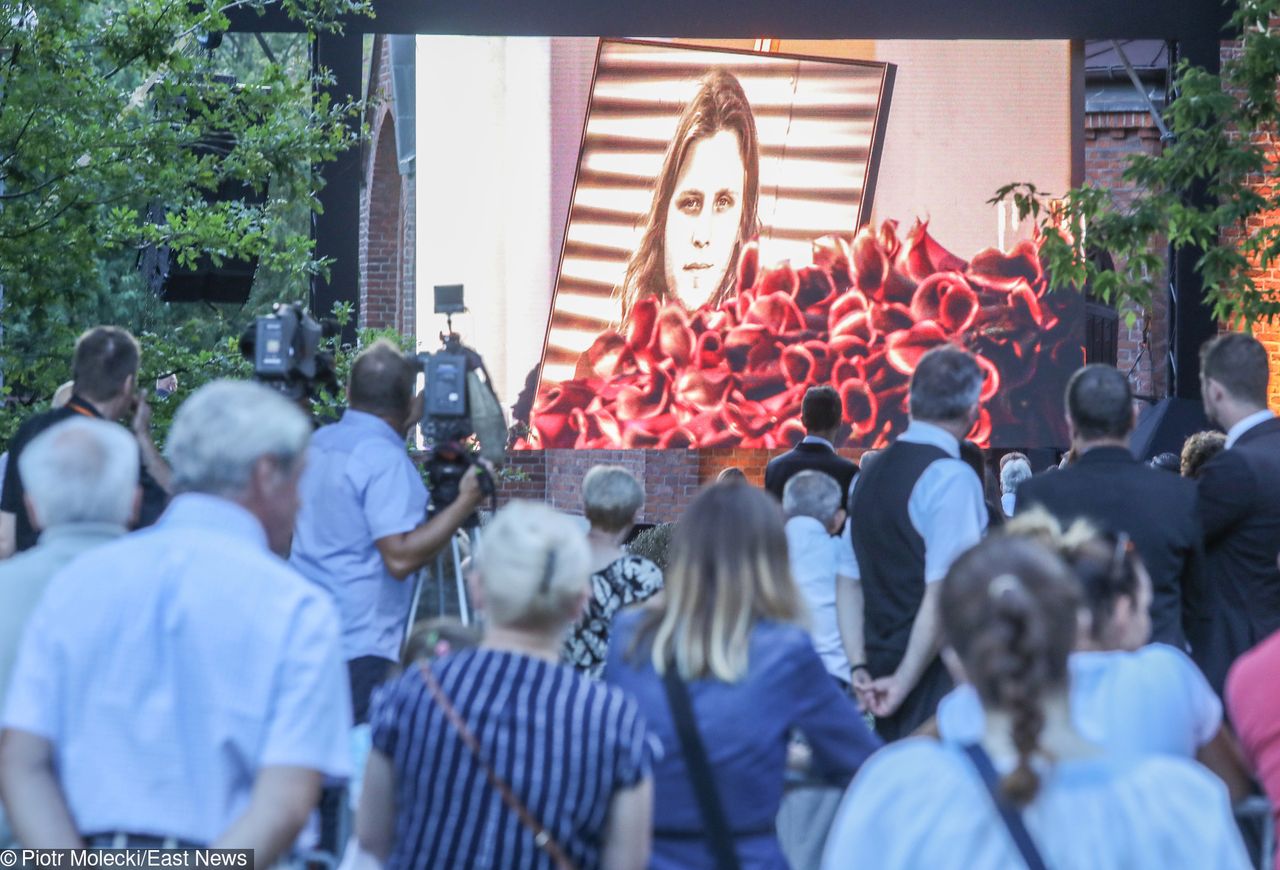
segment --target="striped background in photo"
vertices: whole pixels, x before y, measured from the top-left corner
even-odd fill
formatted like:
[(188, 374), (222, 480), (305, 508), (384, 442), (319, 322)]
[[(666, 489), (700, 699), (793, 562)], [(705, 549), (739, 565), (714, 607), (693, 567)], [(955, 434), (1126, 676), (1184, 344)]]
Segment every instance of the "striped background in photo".
[(663, 157), (684, 103), (695, 94), (700, 77), (715, 66), (736, 75), (753, 109), (760, 146), (761, 263), (789, 260), (808, 263), (811, 240), (830, 233), (850, 235), (871, 211), (863, 208), (874, 141), (883, 136), (882, 96), (886, 96), (886, 63), (825, 61), (606, 40), (601, 45), (543, 358), (542, 381), (558, 382), (572, 377), (577, 359), (601, 331), (617, 322), (621, 310), (616, 294), (631, 254), (640, 240)]

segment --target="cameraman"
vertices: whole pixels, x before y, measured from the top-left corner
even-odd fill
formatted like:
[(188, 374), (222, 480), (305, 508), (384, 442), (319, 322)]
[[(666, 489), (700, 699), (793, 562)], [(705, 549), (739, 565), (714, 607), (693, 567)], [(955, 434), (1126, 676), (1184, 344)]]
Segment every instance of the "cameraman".
[(461, 480), (457, 499), (425, 522), (429, 494), (406, 450), (406, 436), (422, 413), (422, 395), (414, 393), (418, 367), (387, 340), (380, 340), (362, 351), (353, 363), (348, 388), (348, 409), (339, 421), (318, 429), (311, 441), (299, 492), (300, 503), (290, 561), (299, 572), (330, 591), (341, 617), (344, 654), (348, 664), (355, 722), (366, 722), (370, 695), (397, 660), (412, 601), (413, 585), (406, 581), (441, 549), (481, 502), (482, 494), (475, 466)]

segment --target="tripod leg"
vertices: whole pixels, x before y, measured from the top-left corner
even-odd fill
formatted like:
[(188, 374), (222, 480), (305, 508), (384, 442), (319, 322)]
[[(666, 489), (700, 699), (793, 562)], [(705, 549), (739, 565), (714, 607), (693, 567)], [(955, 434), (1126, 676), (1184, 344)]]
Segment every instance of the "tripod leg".
[(465, 578), (462, 569), (460, 551), (456, 535), (451, 538), (451, 550), (456, 581), (460, 621), (465, 625), (471, 625), (470, 612), (468, 602)]

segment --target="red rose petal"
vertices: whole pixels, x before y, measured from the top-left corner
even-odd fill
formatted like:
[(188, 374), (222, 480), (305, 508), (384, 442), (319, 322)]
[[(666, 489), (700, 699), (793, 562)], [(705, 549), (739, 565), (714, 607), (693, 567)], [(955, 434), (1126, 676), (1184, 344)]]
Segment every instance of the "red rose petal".
[(894, 369), (904, 374), (913, 373), (921, 357), (929, 350), (948, 341), (945, 332), (933, 321), (923, 321), (914, 325), (908, 330), (901, 330), (888, 335), (886, 342), (887, 352), (886, 359)]
[(787, 297), (793, 297), (798, 287), (798, 274), (789, 262), (784, 262), (778, 266), (771, 269), (763, 270), (759, 277), (756, 293), (757, 299), (770, 295), (781, 294)]
[(778, 431), (778, 443), (793, 447), (798, 444), (808, 434), (801, 421), (794, 419), (788, 419), (783, 422)]
[(907, 235), (905, 244), (899, 259), (907, 276), (917, 282), (922, 281), (937, 271), (964, 271), (967, 265), (964, 261), (952, 254), (936, 242), (927, 231), (928, 222), (917, 220)]
[(879, 411), (876, 395), (865, 382), (858, 379), (849, 379), (840, 384), (839, 390), (844, 410), (844, 421), (851, 426), (853, 438), (862, 438), (874, 428)]
[(1034, 286), (1043, 275), (1036, 244), (1029, 240), (1023, 240), (1008, 255), (992, 247), (975, 255), (968, 268), (968, 277), (976, 284), (995, 291), (1008, 292), (1020, 281)]
[(758, 296), (747, 312), (744, 323), (761, 325), (778, 334), (795, 329), (803, 328), (805, 322), (802, 314), (794, 299), (786, 293), (775, 292), (770, 294)]
[(616, 375), (634, 372), (637, 368), (636, 358), (630, 346), (617, 332), (608, 329), (598, 337), (587, 350), (580, 355), (575, 370), (575, 379), (599, 378), (606, 379)]
[(708, 371), (690, 370), (679, 375), (676, 384), (676, 393), (680, 401), (686, 402), (704, 410), (718, 406), (724, 399), (726, 394), (734, 384), (734, 378), (726, 371)]
[(999, 392), (1000, 384), (1000, 372), (992, 362), (979, 354), (975, 354), (975, 359), (984, 373), (984, 380), (979, 400), (984, 404), (992, 399)]
[(648, 347), (652, 340), (658, 311), (657, 302), (651, 298), (642, 298), (632, 306), (627, 337), (628, 344), (635, 350), (642, 350)]
[(624, 422), (653, 417), (666, 411), (669, 403), (669, 380), (665, 373), (658, 371), (643, 379), (642, 384), (625, 388), (619, 393), (617, 400), (617, 418)]
[(783, 349), (781, 353), (781, 364), (788, 386), (799, 384), (809, 385), (813, 383), (817, 367), (817, 363), (811, 350), (804, 345), (796, 346), (792, 345)]
[(889, 269), (889, 263), (874, 233), (869, 228), (863, 227), (855, 237), (851, 250), (852, 256), (854, 285), (866, 296), (877, 299), (882, 298), (882, 292)]
[(979, 311), (977, 296), (967, 284), (958, 284), (949, 287), (943, 296), (938, 321), (952, 335), (966, 331), (973, 323)]
[(795, 298), (796, 305), (802, 309), (809, 309), (820, 305), (835, 296), (835, 285), (831, 276), (825, 270), (812, 266), (802, 268), (798, 272), (798, 286)]
[(980, 412), (979, 416), (967, 436), (967, 440), (973, 441), (980, 447), (986, 448), (989, 444), (992, 432), (992, 426), (991, 417), (988, 411), (984, 408)]
[(886, 334), (910, 328), (915, 319), (905, 305), (895, 303), (884, 305), (874, 305), (871, 310), (871, 323), (876, 332)]
[(719, 332), (707, 330), (698, 337), (694, 355), (695, 362), (702, 369), (717, 367), (724, 361), (725, 356), (722, 336)]
[(827, 235), (813, 243), (813, 264), (819, 268), (827, 271), (837, 290), (843, 291), (852, 286), (854, 280), (850, 268), (851, 257), (848, 244), (839, 236)]
[(685, 313), (679, 307), (672, 305), (664, 308), (657, 318), (657, 348), (661, 354), (671, 360), (677, 365), (683, 367), (692, 359), (694, 346), (694, 336), (692, 330), (688, 327)]

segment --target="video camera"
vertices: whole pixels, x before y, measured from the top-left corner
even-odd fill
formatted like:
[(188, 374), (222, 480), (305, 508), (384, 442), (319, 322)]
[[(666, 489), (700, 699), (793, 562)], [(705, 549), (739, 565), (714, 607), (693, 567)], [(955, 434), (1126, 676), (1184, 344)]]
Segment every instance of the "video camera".
[[(433, 515), (457, 499), (461, 480), (469, 468), (476, 463), (476, 456), (465, 442), (474, 437), (479, 446), (479, 456), (498, 467), (504, 462), (507, 429), (501, 406), (482, 358), (476, 351), (464, 345), (452, 328), (452, 314), (465, 311), (462, 285), (435, 286), (435, 313), (446, 314), (448, 327), (440, 336), (442, 347), (438, 352), (418, 354), (417, 360), (425, 376), (424, 402), (420, 430), (430, 455), (426, 465)], [(495, 481), (481, 466), (479, 483), (486, 496), (494, 497)], [(467, 525), (474, 525), (477, 521), (473, 515)]]
[(314, 396), (319, 388), (338, 391), (333, 354), (321, 349), (323, 341), (338, 334), (337, 324), (329, 320), (322, 322), (315, 320), (300, 302), (274, 304), (272, 314), (257, 318), (241, 336), (240, 345), (241, 353), (254, 363), (254, 378), (295, 401)]

